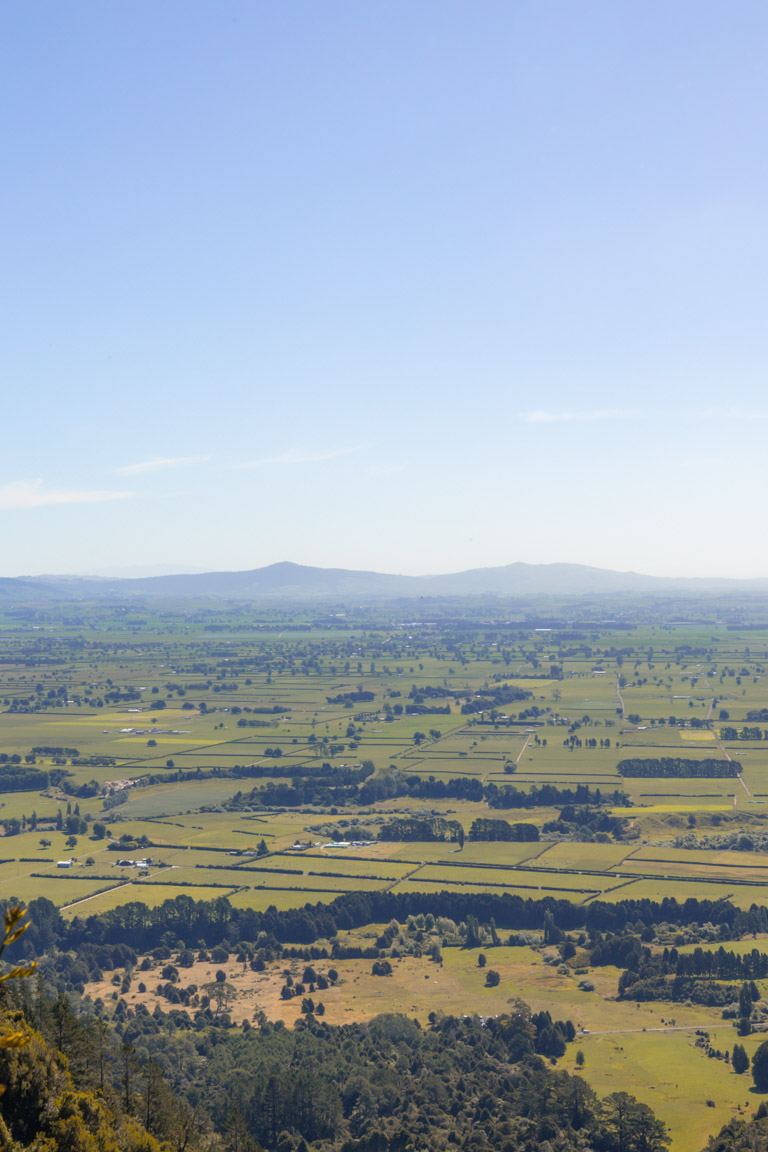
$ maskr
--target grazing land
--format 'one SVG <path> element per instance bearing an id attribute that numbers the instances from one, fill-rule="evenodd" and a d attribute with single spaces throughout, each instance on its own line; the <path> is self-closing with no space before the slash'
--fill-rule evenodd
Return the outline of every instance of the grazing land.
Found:
<path id="1" fill-rule="evenodd" d="M 412 926 L 369 923 L 313 940 L 339 974 L 321 995 L 325 1019 L 336 1024 L 399 1011 L 427 1023 L 433 1013 L 500 1015 L 517 999 L 574 1023 L 578 1036 L 558 1058 L 570 1071 L 583 1050 L 583 1074 L 601 1094 L 628 1087 L 670 1127 L 675 1152 L 697 1149 L 727 1120 L 756 1103 L 748 1083 L 721 1056 L 738 1037 L 721 1004 L 618 996 L 624 965 L 593 962 L 590 907 L 729 903 L 744 919 L 690 928 L 657 914 L 620 927 L 660 956 L 662 947 L 754 947 L 755 910 L 768 906 L 768 605 L 704 599 L 691 603 L 644 600 L 595 603 L 447 601 L 361 607 L 137 604 L 29 604 L 0 611 L 0 897 L 8 902 L 50 900 L 71 932 L 101 914 L 128 915 L 135 904 L 159 911 L 181 896 L 267 917 L 356 897 L 412 899 L 423 917 L 431 898 L 445 906 L 502 897 L 574 907 L 573 924 L 531 929 L 525 941 L 482 922 L 474 942 L 464 912 L 442 930 Z M 290 939 L 257 969 L 233 946 L 219 962 L 177 931 L 180 942 L 138 953 L 147 979 L 116 977 L 107 969 L 64 983 L 104 1011 L 169 1008 L 159 971 L 186 946 L 196 952 L 179 986 L 196 988 L 177 1008 L 194 1019 L 206 985 L 227 984 L 226 1015 L 233 1025 L 262 1016 L 294 1026 L 302 1016 L 302 997 L 282 996 L 287 973 L 296 984 L 306 959 L 289 957 Z M 761 1041 L 762 1016 L 742 1042 L 750 1055 Z M 373 974 L 371 949 L 389 960 L 390 974 Z M 500 981 L 486 987 L 479 949 Z M 696 1030 L 707 1032 L 722 1058 L 710 1055 Z M 759 1005 L 768 984 L 758 978 Z M 575 952 L 564 955 L 564 932 Z"/>

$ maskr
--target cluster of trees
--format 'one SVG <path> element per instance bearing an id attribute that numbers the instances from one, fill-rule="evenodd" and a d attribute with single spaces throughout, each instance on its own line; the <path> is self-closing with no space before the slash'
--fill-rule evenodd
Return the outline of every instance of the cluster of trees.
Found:
<path id="1" fill-rule="evenodd" d="M 749 1057 L 744 1046 L 737 1043 L 734 1046 L 731 1058 L 731 1065 L 735 1073 L 740 1075 L 747 1071 L 750 1065 Z"/>
<path id="2" fill-rule="evenodd" d="M 126 803 L 129 798 L 129 789 L 126 787 L 111 792 L 103 798 L 102 805 L 105 811 Z"/>
<path id="3" fill-rule="evenodd" d="M 363 760 L 362 768 L 367 774 L 367 778 L 360 786 L 357 797 L 357 803 L 366 806 L 396 797 L 409 797 L 431 799 L 462 799 L 476 802 L 482 800 L 484 792 L 482 783 L 475 777 L 458 777 L 445 780 L 432 777 L 424 778 L 413 775 L 405 775 L 395 770 L 384 773 L 373 774 L 374 770 L 372 762 Z"/>
<path id="4" fill-rule="evenodd" d="M 585 784 L 580 784 L 573 788 L 562 788 L 548 783 L 541 786 L 534 785 L 526 792 L 509 785 L 499 786 L 491 783 L 485 786 L 484 797 L 489 806 L 495 809 L 506 808 L 557 807 L 564 805 L 594 805 L 627 806 L 630 802 L 624 793 L 618 790 L 605 794 L 598 788 L 593 789 Z"/>
<path id="5" fill-rule="evenodd" d="M 467 714 L 496 710 L 511 703 L 532 698 L 532 692 L 510 685 L 500 685 L 496 687 L 483 688 L 475 692 L 471 699 L 461 705 L 461 714 Z"/>
<path id="6" fill-rule="evenodd" d="M 32 754 L 57 759 L 65 762 L 67 758 L 77 758 L 80 754 L 79 749 L 62 746 L 34 746 L 30 749 Z M 0 755 L 0 763 L 4 757 Z"/>
<path id="7" fill-rule="evenodd" d="M 506 1014 L 485 1020 L 432 1014 L 428 1028 L 399 1015 L 382 1015 L 367 1023 L 334 1027 L 306 1011 L 293 1031 L 263 1022 L 258 1029 L 189 1029 L 151 1028 L 152 1017 L 129 1018 L 127 1027 L 147 1028 L 136 1040 L 185 1087 L 191 1098 L 203 1102 L 216 1130 L 225 1134 L 231 1148 L 251 1149 L 256 1143 L 271 1152 L 317 1145 L 331 1152 L 400 1152 L 407 1147 L 427 1151 L 448 1146 L 469 1147 L 480 1152 L 509 1148 L 519 1152 L 538 1152 L 547 1145 L 569 1152 L 588 1147 L 607 1152 L 662 1152 L 668 1142 L 665 1130 L 649 1108 L 625 1093 L 616 1093 L 601 1102 L 582 1079 L 552 1068 L 542 1057 L 562 1055 L 569 1037 L 568 1022 L 554 1022 L 547 1012 L 533 1016 L 525 1005 L 515 1000 Z"/>
<path id="8" fill-rule="evenodd" d="M 459 777 L 446 780 L 432 777 L 425 779 L 415 776 L 405 776 L 407 794 L 415 798 L 432 799 L 457 799 L 477 802 L 483 800 L 483 785 L 477 777 Z"/>
<path id="9" fill-rule="evenodd" d="M 619 840 L 624 834 L 627 822 L 623 817 L 613 816 L 602 807 L 576 806 L 570 804 L 563 807 L 556 820 L 545 822 L 541 830 L 546 834 L 557 834 L 585 840 L 596 839 L 600 841 L 608 841 L 611 836 Z"/>
<path id="10" fill-rule="evenodd" d="M 0 768 L 0 793 L 5 793 L 21 791 L 42 791 L 50 785 L 50 778 L 47 772 L 26 765 L 2 764 Z"/>
<path id="11" fill-rule="evenodd" d="M 142 701 L 141 693 L 135 689 L 129 687 L 113 688 L 109 691 L 104 693 L 104 701 L 107 703 L 128 703 Z M 153 707 L 158 707 L 158 702 L 153 700 Z"/>
<path id="12" fill-rule="evenodd" d="M 375 699 L 375 693 L 365 690 L 359 689 L 355 691 L 345 693 L 341 693 L 335 696 L 326 698 L 328 704 L 348 704 L 370 702 Z"/>
<path id="13" fill-rule="evenodd" d="M 617 766 L 617 772 L 620 776 L 643 778 L 712 778 L 735 777 L 741 773 L 742 767 L 738 762 L 725 760 L 685 758 L 680 757 L 645 758 L 634 757 L 620 761 Z"/>
<path id="14" fill-rule="evenodd" d="M 484 818 L 477 818 L 472 823 L 469 833 L 469 839 L 475 841 L 539 841 L 539 830 L 536 825 L 525 823 L 511 823 L 505 820 Z"/>
<path id="15" fill-rule="evenodd" d="M 434 815 L 425 815 L 421 817 L 412 817 L 396 818 L 386 822 L 379 828 L 378 839 L 386 841 L 442 841 L 463 839 L 463 831 L 457 821 L 448 820 Z"/>
<path id="16" fill-rule="evenodd" d="M 590 961 L 593 966 L 613 965 L 623 969 L 618 981 L 618 991 L 621 998 L 639 1001 L 656 1000 L 678 1002 L 686 1001 L 720 1007 L 736 1004 L 739 1018 L 748 1022 L 755 1001 L 760 998 L 755 980 L 768 976 L 768 956 L 755 948 L 743 954 L 722 947 L 711 951 L 698 947 L 689 953 L 680 953 L 673 947 L 654 952 L 648 945 L 655 935 L 651 925 L 644 925 L 638 934 L 636 925 L 630 931 L 596 936 L 592 943 Z M 750 1027 L 744 1026 L 741 1031 L 748 1032 Z"/>
<path id="17" fill-rule="evenodd" d="M 413 684 L 408 695 L 408 699 L 419 705 L 423 704 L 428 700 L 442 699 L 447 697 L 454 699 L 461 694 L 444 686 L 420 685 Z M 390 693 L 390 695 L 395 695 L 395 693 Z"/>
<path id="18" fill-rule="evenodd" d="M 324 760 L 321 764 L 295 764 L 297 763 L 236 765 L 216 774 L 246 779 L 251 778 L 274 777 L 321 781 L 326 785 L 334 786 L 356 784 L 367 779 L 374 770 L 372 762 L 366 760 L 360 768 L 334 765 Z M 206 773 L 196 772 L 196 778 L 204 778 Z M 270 754 L 267 748 L 265 755 Z"/>
<path id="19" fill-rule="evenodd" d="M 451 708 L 449 703 L 443 706 L 436 704 L 428 704 L 415 702 L 411 702 L 406 705 L 404 710 L 406 715 L 412 715 L 416 716 L 425 715 L 451 715 Z M 394 711 L 398 710 L 396 705 Z"/>
<path id="20" fill-rule="evenodd" d="M 721 739 L 728 742 L 745 741 L 761 741 L 764 737 L 764 731 L 758 726 L 745 725 L 740 730 L 732 726 L 725 726 L 721 728 L 720 733 Z"/>
<path id="21" fill-rule="evenodd" d="M 291 779 L 290 784 L 275 780 L 253 789 L 247 793 L 237 793 L 227 805 L 232 808 L 251 807 L 302 807 L 306 805 L 325 807 L 339 807 L 356 800 L 358 795 L 358 785 L 367 775 L 362 769 L 332 766 L 326 762 L 321 766 L 316 766 L 313 771 L 305 766 L 301 769 L 302 775 L 293 775 L 296 766 L 290 766 L 286 772 L 279 772 Z M 272 777 L 278 774 L 276 770 L 268 769 L 265 774 Z M 261 770 L 252 775 L 263 775 L 265 771 Z"/>
<path id="22" fill-rule="evenodd" d="M 751 949 L 749 953 L 739 953 L 727 950 L 722 946 L 716 950 L 709 951 L 696 947 L 692 953 L 677 953 L 676 949 L 664 950 L 663 960 L 671 965 L 676 974 L 685 976 L 694 975 L 717 979 L 756 980 L 768 977 L 768 954 L 756 948 Z"/>

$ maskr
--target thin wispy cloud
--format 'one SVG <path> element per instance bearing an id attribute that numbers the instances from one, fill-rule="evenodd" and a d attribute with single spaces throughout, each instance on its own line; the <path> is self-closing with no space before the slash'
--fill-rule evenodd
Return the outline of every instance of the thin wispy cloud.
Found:
<path id="1" fill-rule="evenodd" d="M 536 424 L 593 422 L 627 419 L 640 415 L 639 410 L 625 409 L 560 410 L 548 410 L 542 409 L 520 413 L 520 419 L 527 423 Z"/>
<path id="2" fill-rule="evenodd" d="M 323 452 L 303 452 L 289 451 L 273 456 L 242 462 L 232 466 L 237 469 L 247 469 L 274 466 L 289 466 L 325 463 L 361 451 L 362 446 L 356 446 Z"/>
<path id="3" fill-rule="evenodd" d="M 141 475 L 160 471 L 197 465 L 206 463 L 210 460 L 210 456 L 200 455 L 201 456 L 178 457 L 154 457 L 150 459 L 118 467 L 114 470 L 116 474 L 131 476 Z"/>
<path id="4" fill-rule="evenodd" d="M 0 509 L 5 510 L 34 508 L 49 505 L 86 504 L 128 499 L 133 493 L 121 491 L 67 489 L 47 488 L 41 478 L 31 481 L 15 481 L 0 485 Z"/>

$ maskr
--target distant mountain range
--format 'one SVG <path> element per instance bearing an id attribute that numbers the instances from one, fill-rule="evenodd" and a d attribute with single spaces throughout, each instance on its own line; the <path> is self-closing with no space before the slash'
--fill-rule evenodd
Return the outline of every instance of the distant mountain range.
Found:
<path id="1" fill-rule="evenodd" d="M 246 571 L 164 575 L 123 579 L 69 576 L 0 578 L 0 601 L 17 603 L 50 600 L 131 599 L 140 597 L 243 600 L 380 599 L 475 595 L 529 596 L 543 595 L 574 596 L 631 593 L 684 595 L 741 593 L 768 594 L 768 579 L 680 578 L 653 577 L 632 572 L 620 572 L 575 564 L 529 564 L 518 562 L 499 567 L 474 569 L 448 575 L 408 576 L 342 569 L 327 569 L 284 562 Z"/>

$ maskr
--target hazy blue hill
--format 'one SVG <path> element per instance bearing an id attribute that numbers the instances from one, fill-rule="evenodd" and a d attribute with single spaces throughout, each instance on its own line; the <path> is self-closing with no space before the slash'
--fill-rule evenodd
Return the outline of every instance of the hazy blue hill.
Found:
<path id="1" fill-rule="evenodd" d="M 494 595 L 513 596 L 549 595 L 568 596 L 633 593 L 685 595 L 738 593 L 745 594 L 767 594 L 768 579 L 743 580 L 652 577 L 632 572 L 619 572 L 582 565 L 561 563 L 540 565 L 517 562 L 501 567 L 472 569 L 452 574 L 417 577 L 333 568 L 321 568 L 283 562 L 252 570 L 169 575 L 117 579 L 63 576 L 0 579 L 0 598 L 4 601 L 28 602 L 38 599 L 106 599 L 133 597 L 301 600 L 329 598 L 373 599 L 430 596 Z"/>
<path id="2" fill-rule="evenodd" d="M 451 595 L 493 593 L 511 595 L 559 594 L 584 595 L 633 592 L 666 593 L 670 592 L 687 593 L 741 591 L 768 591 L 768 580 L 749 581 L 720 579 L 655 577 L 632 572 L 620 572 L 576 564 L 557 563 L 536 565 L 517 562 L 502 567 L 474 569 L 454 574 L 424 578 L 424 584 L 429 586 L 430 594 Z"/>
<path id="3" fill-rule="evenodd" d="M 56 585 L 56 590 L 52 592 L 50 587 L 42 580 L 34 580 L 23 578 L 0 577 L 0 602 L 32 602 L 60 594 Z"/>
<path id="4" fill-rule="evenodd" d="M 237 572 L 215 572 L 106 581 L 99 581 L 100 594 L 113 593 L 170 597 L 181 596 L 239 598 L 284 597 L 291 598 L 355 595 L 359 596 L 419 594 L 419 579 L 343 569 L 326 569 L 284 562 L 257 569 Z"/>
<path id="5" fill-rule="evenodd" d="M 489 593 L 531 595 L 540 594 L 593 594 L 601 592 L 651 591 L 667 582 L 658 578 L 631 573 L 623 573 L 575 564 L 555 564 L 539 565 L 517 562 L 506 566 L 474 569 L 452 574 L 427 578 L 432 594 L 452 595 Z"/>

